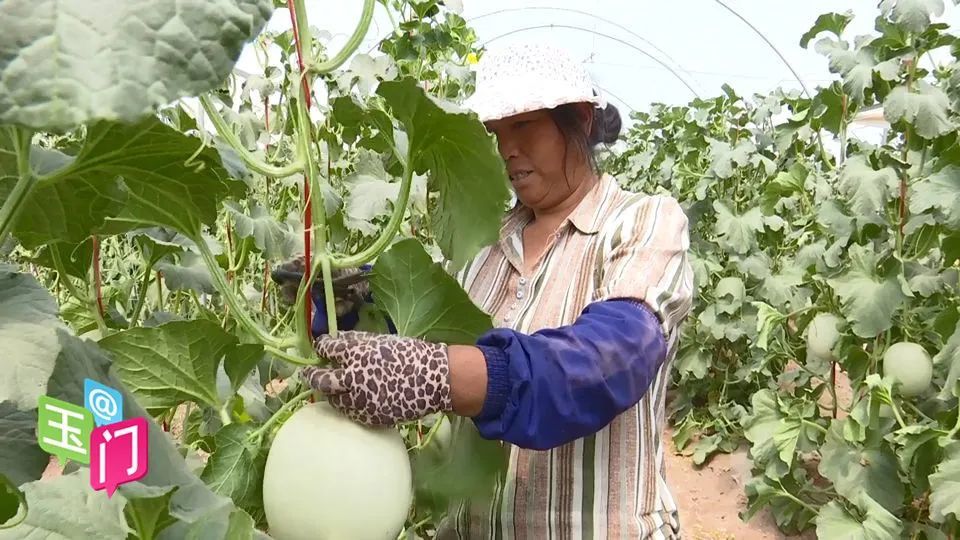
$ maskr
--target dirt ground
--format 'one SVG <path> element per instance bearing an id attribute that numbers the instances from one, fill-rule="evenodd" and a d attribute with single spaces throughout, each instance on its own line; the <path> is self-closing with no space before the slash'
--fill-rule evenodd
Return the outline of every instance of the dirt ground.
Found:
<path id="1" fill-rule="evenodd" d="M 667 432 L 671 452 L 666 455 L 667 481 L 679 506 L 681 525 L 684 538 L 691 540 L 746 540 L 781 539 L 812 540 L 816 538 L 815 534 L 800 536 L 788 536 L 779 531 L 772 516 L 768 511 L 760 512 L 746 524 L 740 519 L 739 513 L 745 510 L 747 500 L 742 486 L 751 478 L 748 448 L 742 447 L 734 454 L 718 454 L 700 469 L 695 468 L 692 459 L 678 454 L 672 444 L 672 432 Z"/>
<path id="2" fill-rule="evenodd" d="M 691 540 L 751 540 L 770 539 L 815 540 L 816 536 L 812 529 L 800 537 L 781 534 L 770 511 L 759 512 L 747 524 L 740 519 L 739 513 L 745 510 L 747 501 L 743 486 L 751 477 L 751 463 L 746 445 L 731 454 L 717 454 L 699 470 L 694 466 L 691 458 L 679 454 L 672 442 L 672 430 L 668 429 L 665 435 L 669 450 L 666 457 L 667 481 L 679 505 L 681 525 L 684 538 Z M 838 419 L 846 416 L 842 409 L 851 406 L 854 394 L 846 375 L 838 369 L 837 380 Z M 826 393 L 820 402 L 824 417 L 832 413 L 832 400 Z"/>

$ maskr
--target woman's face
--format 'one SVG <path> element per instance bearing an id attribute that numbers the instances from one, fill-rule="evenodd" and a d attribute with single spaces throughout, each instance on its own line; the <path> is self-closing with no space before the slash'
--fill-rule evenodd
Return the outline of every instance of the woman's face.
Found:
<path id="1" fill-rule="evenodd" d="M 562 133 L 553 120 L 548 110 L 533 111 L 486 123 L 487 129 L 496 136 L 500 153 L 505 162 L 511 183 L 520 201 L 532 209 L 547 209 L 562 203 L 578 186 L 581 180 L 575 173 L 579 159 L 572 147 L 567 152 L 567 144 Z M 568 158 L 566 175 L 564 169 L 564 157 Z"/>

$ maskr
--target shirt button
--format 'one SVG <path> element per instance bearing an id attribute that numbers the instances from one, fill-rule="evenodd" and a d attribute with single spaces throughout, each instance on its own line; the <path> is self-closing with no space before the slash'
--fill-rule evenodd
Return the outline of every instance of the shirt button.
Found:
<path id="1" fill-rule="evenodd" d="M 519 284 L 522 285 L 524 285 L 526 283 L 526 279 L 523 277 L 522 276 L 519 280 Z"/>
<path id="2" fill-rule="evenodd" d="M 524 295 L 523 291 L 519 291 L 516 293 L 516 297 L 519 299 L 522 299 Z"/>

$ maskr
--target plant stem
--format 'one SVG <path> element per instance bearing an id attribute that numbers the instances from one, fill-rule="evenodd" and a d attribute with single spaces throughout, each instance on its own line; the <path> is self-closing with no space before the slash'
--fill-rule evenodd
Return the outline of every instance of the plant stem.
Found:
<path id="1" fill-rule="evenodd" d="M 136 323 L 144 306 L 152 271 L 155 261 L 151 259 L 147 263 L 146 267 L 144 269 L 144 274 L 138 291 L 139 291 L 137 303 L 130 318 L 129 328 L 132 328 Z"/>
<path id="2" fill-rule="evenodd" d="M 248 440 L 252 440 L 257 438 L 261 438 L 280 418 L 285 413 L 291 409 L 312 394 L 314 390 L 310 389 L 302 392 L 286 403 L 279 409 L 259 428 L 248 436 Z"/>
<path id="3" fill-rule="evenodd" d="M 230 401 L 228 400 L 219 410 L 219 415 L 222 422 L 224 426 L 232 424 L 233 420 L 230 414 L 228 409 L 230 406 Z"/>
<path id="4" fill-rule="evenodd" d="M 192 238 L 197 245 L 200 254 L 209 270 L 213 279 L 214 286 L 223 297 L 225 302 L 239 323 L 243 327 L 265 345 L 279 346 L 279 340 L 270 335 L 256 322 L 249 315 L 227 282 L 224 274 L 209 247 L 203 238 Z"/>
<path id="5" fill-rule="evenodd" d="M 802 423 L 816 429 L 824 434 L 828 434 L 828 430 L 822 426 L 814 422 L 804 419 L 803 418 Z"/>
<path id="6" fill-rule="evenodd" d="M 315 360 L 313 361 L 289 354 L 284 351 L 279 347 L 271 345 L 264 345 L 264 350 L 281 359 L 293 364 L 303 366 L 310 366 L 318 364 Z"/>
<path id="7" fill-rule="evenodd" d="M 13 227 L 22 208 L 24 203 L 37 184 L 37 179 L 30 169 L 29 162 L 31 133 L 12 127 L 7 127 L 17 156 L 19 178 L 0 208 L 0 246 L 4 243 L 7 235 Z"/>
<path id="8" fill-rule="evenodd" d="M 299 157 L 305 164 L 303 191 L 304 217 L 304 258 L 305 268 L 312 268 L 312 252 L 311 235 L 313 223 L 311 188 L 311 177 L 315 172 L 315 165 L 310 155 L 309 142 L 311 135 L 309 110 L 311 106 L 311 93 L 306 66 L 312 58 L 312 37 L 303 0 L 287 0 L 288 9 L 290 13 L 300 72 L 299 98 L 296 105 L 297 128 L 299 135 L 297 148 Z M 298 296 L 297 309 L 304 309 L 304 318 L 296 324 L 297 334 L 301 341 L 308 340 L 309 332 L 312 325 L 312 304 L 302 304 L 304 289 L 310 289 L 310 278 L 305 274 Z M 305 42 L 309 59 L 303 53 Z M 306 140 L 302 137 L 306 134 Z M 305 348 L 301 342 L 301 348 Z"/>
<path id="9" fill-rule="evenodd" d="M 303 171 L 304 163 L 297 161 L 284 167 L 278 167 L 270 165 L 256 158 L 242 145 L 237 137 L 227 125 L 225 120 L 216 109 L 208 96 L 202 95 L 199 99 L 206 113 L 213 123 L 219 135 L 239 156 L 249 168 L 263 175 L 281 178 L 291 176 Z"/>
<path id="10" fill-rule="evenodd" d="M 92 259 L 92 266 L 94 291 L 96 306 L 100 318 L 103 318 L 105 312 L 102 300 L 102 281 L 101 274 L 100 251 L 100 239 L 95 234 L 92 238 L 92 246 L 93 250 Z"/>
<path id="11" fill-rule="evenodd" d="M 410 149 L 406 158 L 405 168 L 398 199 L 395 204 L 392 216 L 385 229 L 373 244 L 358 254 L 332 257 L 331 262 L 336 268 L 359 267 L 376 258 L 391 242 L 399 229 L 406 211 L 410 194 L 414 167 L 413 163 L 414 159 L 412 148 Z"/>
<path id="12" fill-rule="evenodd" d="M 364 0 L 363 10 L 361 16 L 360 22 L 344 47 L 337 55 L 330 59 L 314 66 L 310 66 L 310 71 L 321 74 L 327 73 L 339 67 L 349 59 L 357 49 L 368 32 L 374 14 L 375 0 Z M 305 16 L 305 9 L 302 9 L 302 4 L 305 0 L 293 0 L 298 10 L 302 10 Z M 301 37 L 304 36 L 302 27 L 300 27 Z"/>
<path id="13" fill-rule="evenodd" d="M 796 503 L 800 505 L 812 513 L 817 514 L 819 511 L 807 503 L 797 497 L 788 491 L 786 489 L 779 480 L 776 481 L 781 489 L 782 494 Z"/>

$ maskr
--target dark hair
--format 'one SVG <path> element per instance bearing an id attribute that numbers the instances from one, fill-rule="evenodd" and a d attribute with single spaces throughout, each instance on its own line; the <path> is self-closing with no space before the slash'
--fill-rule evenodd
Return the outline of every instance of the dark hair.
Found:
<path id="1" fill-rule="evenodd" d="M 593 121 L 588 133 L 581 117 L 578 113 L 576 104 L 565 104 L 550 110 L 551 116 L 567 143 L 567 151 L 572 146 L 586 159 L 591 170 L 599 174 L 594 148 L 602 143 L 609 145 L 614 143 L 618 140 L 622 127 L 622 120 L 618 109 L 612 104 L 608 103 L 604 109 L 594 109 Z M 566 165 L 567 156 L 565 152 L 564 159 Z"/>

